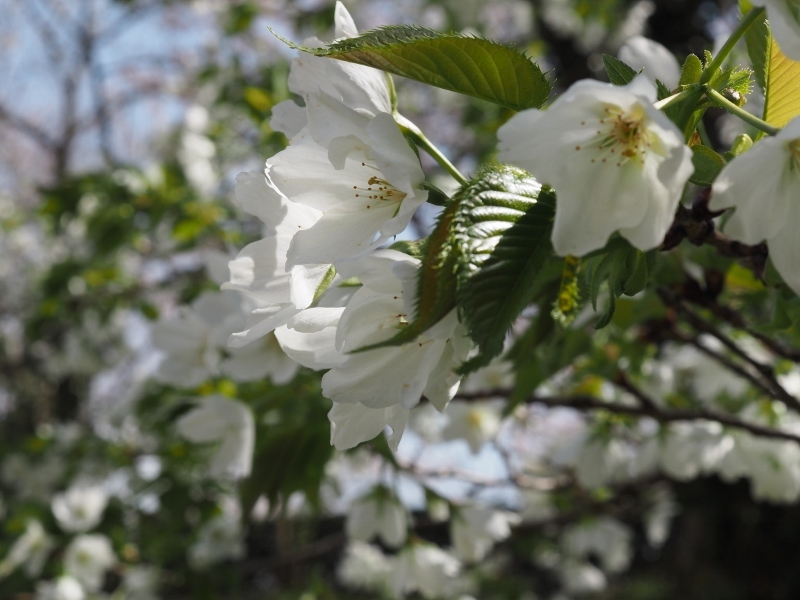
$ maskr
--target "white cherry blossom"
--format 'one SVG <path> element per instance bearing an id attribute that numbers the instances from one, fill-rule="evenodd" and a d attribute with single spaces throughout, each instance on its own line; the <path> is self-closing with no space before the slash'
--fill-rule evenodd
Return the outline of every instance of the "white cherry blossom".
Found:
<path id="1" fill-rule="evenodd" d="M 37 578 L 41 573 L 49 554 L 55 546 L 55 541 L 47 534 L 39 520 L 29 520 L 22 535 L 17 538 L 6 556 L 0 563 L 0 581 L 20 566 L 24 566 L 24 571 L 29 578 Z"/>
<path id="2" fill-rule="evenodd" d="M 348 512 L 345 529 L 349 538 L 362 541 L 368 541 L 375 536 L 379 537 L 386 546 L 396 548 L 402 545 L 406 540 L 409 521 L 407 510 L 392 493 L 384 488 L 380 487 L 372 492 L 354 501 Z"/>
<path id="3" fill-rule="evenodd" d="M 346 106 L 331 96 L 316 93 L 307 98 L 307 109 L 310 117 L 309 134 L 299 134 L 289 147 L 268 160 L 269 174 L 277 189 L 292 201 L 322 213 L 320 219 L 310 227 L 296 232 L 288 250 L 286 266 L 326 263 L 363 254 L 404 230 L 417 208 L 427 200 L 427 192 L 421 189 L 424 176 L 417 157 L 402 134 L 390 112 L 370 116 Z"/>
<path id="4" fill-rule="evenodd" d="M 210 474 L 215 477 L 230 477 L 239 478 L 247 476 L 251 470 L 255 439 L 255 426 L 252 412 L 249 407 L 240 401 L 218 395 L 203 397 L 198 401 L 197 406 L 181 417 L 177 423 L 178 432 L 187 439 L 196 443 L 218 442 L 220 444 L 211 458 Z"/>
<path id="5" fill-rule="evenodd" d="M 495 543 L 508 538 L 511 533 L 511 526 L 520 522 L 519 516 L 513 513 L 497 510 L 489 507 L 471 506 L 460 507 L 453 515 L 450 524 L 451 539 L 455 553 L 463 561 L 473 563 L 482 560 L 491 550 Z"/>
<path id="6" fill-rule="evenodd" d="M 357 277 L 363 285 L 348 298 L 345 308 L 319 307 L 301 312 L 275 333 L 286 353 L 309 368 L 330 368 L 322 380 L 323 394 L 335 402 L 329 416 L 332 423 L 332 442 L 339 449 L 347 449 L 378 434 L 388 425 L 392 428 L 390 443 L 395 450 L 405 428 L 410 409 L 418 403 L 423 393 L 438 410 L 442 411 L 457 391 L 460 378 L 454 372 L 455 367 L 467 357 L 470 345 L 453 312 L 414 341 L 401 346 L 381 348 L 355 353 L 350 351 L 389 339 L 411 320 L 415 278 L 419 263 L 416 259 L 392 250 L 378 250 L 366 256 L 337 263 L 337 268 L 344 278 Z"/>
<path id="7" fill-rule="evenodd" d="M 351 540 L 346 549 L 344 558 L 337 568 L 337 576 L 345 585 L 355 588 L 370 591 L 378 591 L 386 588 L 391 571 L 390 561 L 378 547 L 356 540 Z"/>
<path id="8" fill-rule="evenodd" d="M 62 530 L 72 533 L 88 531 L 99 524 L 108 501 L 108 494 L 103 485 L 87 482 L 75 482 L 64 492 L 54 495 L 51 502 L 51 509 Z"/>
<path id="9" fill-rule="evenodd" d="M 417 590 L 425 599 L 431 599 L 451 596 L 461 570 L 461 563 L 457 558 L 437 546 L 426 543 L 415 543 L 408 546 L 391 560 L 390 587 L 396 597 L 403 597 Z"/>
<path id="10" fill-rule="evenodd" d="M 472 454 L 477 454 L 487 442 L 492 441 L 498 433 L 502 424 L 501 413 L 505 402 L 496 400 L 474 401 L 470 402 L 455 400 L 448 407 L 446 412 L 447 422 L 442 431 L 442 439 L 447 440 L 455 440 L 462 439 L 466 441 Z"/>
<path id="11" fill-rule="evenodd" d="M 772 262 L 784 280 L 795 293 L 800 293 L 800 237 L 796 233 L 796 223 L 800 222 L 800 204 L 797 200 L 800 193 L 800 117 L 796 117 L 775 136 L 762 139 L 749 150 L 726 165 L 713 184 L 710 206 L 713 210 L 737 208 L 725 226 L 725 232 L 746 244 L 756 244 L 766 240 Z"/>
<path id="12" fill-rule="evenodd" d="M 652 105 L 656 97 L 654 86 L 645 78 L 637 77 L 627 86 L 617 86 L 589 80 L 582 80 L 573 85 L 546 110 L 529 109 L 514 115 L 499 131 L 499 160 L 525 168 L 543 183 L 551 185 L 556 190 L 557 204 L 552 240 L 557 254 L 581 256 L 604 246 L 612 234 L 617 232 L 639 249 L 648 250 L 659 246 L 671 224 L 684 187 L 693 171 L 691 153 L 677 127 Z"/>
<path id="13" fill-rule="evenodd" d="M 90 592 L 98 592 L 102 586 L 104 575 L 117 561 L 109 539 L 105 536 L 100 534 L 84 534 L 74 538 L 67 548 L 64 555 L 64 566 L 67 573 L 75 578 L 80 582 L 84 589 Z"/>
<path id="14" fill-rule="evenodd" d="M 36 584 L 36 600 L 85 600 L 86 595 L 79 581 L 73 577 L 68 575 L 64 575 L 53 581 L 41 581 Z"/>

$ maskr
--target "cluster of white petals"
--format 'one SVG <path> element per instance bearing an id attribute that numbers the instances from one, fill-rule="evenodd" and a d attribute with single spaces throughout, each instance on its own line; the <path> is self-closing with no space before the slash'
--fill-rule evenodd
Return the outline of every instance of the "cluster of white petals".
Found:
<path id="1" fill-rule="evenodd" d="M 391 449 L 396 449 L 406 425 L 410 409 L 418 404 L 423 394 L 441 412 L 456 393 L 460 380 L 453 370 L 467 357 L 470 345 L 454 311 L 410 343 L 361 352 L 349 353 L 362 347 L 383 342 L 391 338 L 412 320 L 415 278 L 420 261 L 394 250 L 378 250 L 364 256 L 336 263 L 338 270 L 345 277 L 356 277 L 362 284 L 341 308 L 317 308 L 305 311 L 275 333 L 287 354 L 305 366 L 318 369 L 331 368 L 322 379 L 323 394 L 335 402 L 329 415 L 332 425 L 331 442 L 341 451 L 378 435 L 388 425 L 393 430 L 389 440 Z"/>
<path id="2" fill-rule="evenodd" d="M 454 312 L 410 344 L 356 352 L 360 348 L 389 340 L 414 319 L 414 283 L 419 262 L 405 254 L 377 248 L 407 227 L 415 211 L 427 200 L 422 167 L 394 119 L 386 75 L 370 68 L 304 55 L 293 60 L 289 81 L 290 90 L 304 98 L 304 107 L 289 101 L 276 106 L 271 124 L 290 138 L 290 146 L 268 160 L 265 173 L 243 173 L 237 178 L 236 197 L 240 206 L 264 222 L 265 237 L 244 248 L 230 266 L 231 278 L 222 288 L 239 292 L 255 302 L 244 327 L 229 338 L 232 347 L 242 347 L 273 331 L 287 354 L 302 365 L 316 369 L 330 369 L 322 379 L 323 395 L 333 400 L 331 441 L 339 449 L 351 448 L 391 427 L 390 446 L 396 450 L 411 410 L 424 394 L 441 412 L 456 392 L 459 380 L 453 371 L 469 352 L 469 345 Z M 336 4 L 336 38 L 358 35 L 353 21 L 341 3 Z M 340 287 L 341 282 L 356 278 L 361 285 L 358 289 Z M 314 38 L 307 45 L 320 45 Z"/>
<path id="3" fill-rule="evenodd" d="M 155 377 L 165 383 L 181 387 L 194 387 L 211 378 L 223 375 L 242 382 L 257 380 L 267 376 L 278 385 L 292 380 L 299 366 L 283 353 L 272 335 L 263 336 L 260 340 L 243 348 L 228 348 L 228 339 L 233 333 L 241 330 L 245 322 L 245 315 L 259 305 L 256 299 L 231 292 L 204 292 L 189 306 L 182 306 L 178 314 L 171 318 L 160 321 L 153 327 L 151 335 L 155 346 L 165 354 Z"/>

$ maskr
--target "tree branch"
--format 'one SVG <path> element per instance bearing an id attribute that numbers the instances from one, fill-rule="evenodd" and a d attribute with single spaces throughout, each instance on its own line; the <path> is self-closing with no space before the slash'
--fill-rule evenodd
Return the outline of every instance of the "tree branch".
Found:
<path id="1" fill-rule="evenodd" d="M 531 396 L 524 401 L 529 404 L 540 404 L 550 407 L 562 407 L 571 408 L 583 412 L 602 410 L 617 414 L 651 418 L 661 423 L 701 420 L 714 421 L 726 426 L 746 431 L 758 437 L 791 441 L 800 444 L 800 435 L 745 421 L 731 414 L 701 408 L 695 409 L 664 409 L 657 407 L 631 406 L 606 402 L 591 396 L 578 395 L 574 396 Z M 455 396 L 460 400 L 472 401 L 485 398 L 485 393 L 480 395 L 466 393 Z M 512 390 L 496 390 L 493 395 L 510 397 Z"/>

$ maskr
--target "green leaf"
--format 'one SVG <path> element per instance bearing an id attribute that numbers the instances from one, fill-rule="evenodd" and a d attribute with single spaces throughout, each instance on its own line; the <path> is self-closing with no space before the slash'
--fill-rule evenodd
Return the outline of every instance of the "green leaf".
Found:
<path id="1" fill-rule="evenodd" d="M 551 318 L 563 326 L 568 326 L 576 317 L 582 305 L 580 299 L 580 295 L 578 281 L 578 271 L 580 267 L 580 258 L 571 255 L 566 257 L 565 256 L 561 280 L 557 297 L 553 303 L 553 308 L 551 312 Z"/>
<path id="2" fill-rule="evenodd" d="M 783 127 L 796 116 L 800 114 L 800 62 L 794 61 L 785 56 L 780 49 L 777 41 L 770 37 L 769 42 L 766 68 L 764 120 L 777 127 Z"/>
<path id="3" fill-rule="evenodd" d="M 516 110 L 540 107 L 547 99 L 551 90 L 551 85 L 538 66 L 521 52 L 485 39 L 455 34 L 444 34 L 416 26 L 400 25 L 379 28 L 362 34 L 358 37 L 339 40 L 323 48 L 312 48 L 299 45 L 277 36 L 291 47 L 318 56 L 328 57 L 375 68 L 427 84 L 478 98 Z"/>
<path id="4" fill-rule="evenodd" d="M 601 329 L 610 323 L 616 309 L 616 299 L 624 294 L 630 296 L 634 295 L 645 289 L 651 269 L 648 264 L 648 255 L 630 245 L 627 241 L 620 237 L 616 237 L 609 242 L 604 253 L 594 256 L 587 261 L 586 275 L 589 293 L 593 308 L 597 309 L 597 300 L 601 289 L 605 283 L 609 293 L 609 303 L 604 312 L 600 314 L 594 329 Z"/>
<path id="5" fill-rule="evenodd" d="M 611 83 L 618 86 L 626 85 L 632 81 L 638 74 L 636 70 L 612 55 L 604 54 L 602 56 L 603 63 Z"/>
<path id="6" fill-rule="evenodd" d="M 744 36 L 749 57 L 756 81 L 761 88 L 762 92 L 766 93 L 767 85 L 767 67 L 769 52 L 769 48 L 771 44 L 771 33 L 765 17 L 750 25 Z M 748 14 L 753 8 L 752 3 L 748 0 L 740 0 L 739 5 L 742 16 Z"/>
<path id="7" fill-rule="evenodd" d="M 682 68 L 679 82 L 679 86 L 689 85 L 698 83 L 702 74 L 703 68 L 701 60 L 695 54 L 689 54 L 686 58 Z"/>
<path id="8" fill-rule="evenodd" d="M 550 238 L 555 208 L 555 194 L 550 188 L 544 188 L 524 170 L 508 167 L 485 171 L 462 189 L 463 199 L 453 224 L 454 242 L 459 245 L 457 299 L 460 315 L 480 353 L 462 366 L 461 371 L 466 372 L 479 368 L 501 353 L 507 332 L 520 313 L 532 300 L 545 265 L 553 254 Z"/>
<path id="9" fill-rule="evenodd" d="M 460 189 L 440 217 L 435 230 L 427 240 L 419 275 L 415 318 L 401 332 L 385 342 L 357 349 L 361 351 L 408 343 L 439 321 L 457 306 L 461 319 L 479 350 L 478 354 L 460 368 L 465 373 L 479 368 L 501 353 L 507 331 L 520 313 L 533 299 L 535 291 L 540 287 L 545 265 L 552 256 L 550 236 L 555 207 L 554 192 L 545 189 L 524 170 L 505 166 L 495 166 L 485 169 Z"/>
<path id="10" fill-rule="evenodd" d="M 713 182 L 726 163 L 723 157 L 711 149 L 706 146 L 700 144 L 691 147 L 693 155 L 692 160 L 695 170 L 690 179 L 693 184 L 704 186 L 710 186 Z"/>

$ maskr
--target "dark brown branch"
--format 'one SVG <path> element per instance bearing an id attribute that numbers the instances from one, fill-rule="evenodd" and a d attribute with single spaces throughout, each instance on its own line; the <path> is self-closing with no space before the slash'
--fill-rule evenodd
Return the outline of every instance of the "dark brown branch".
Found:
<path id="1" fill-rule="evenodd" d="M 617 414 L 651 418 L 661 423 L 701 420 L 715 421 L 723 425 L 739 429 L 760 437 L 791 441 L 800 444 L 800 436 L 780 430 L 748 422 L 730 414 L 701 408 L 695 409 L 667 409 L 609 403 L 590 396 L 577 395 L 564 397 L 556 396 L 532 396 L 525 400 L 530 404 L 540 404 L 550 407 L 564 407 L 582 411 L 604 410 Z M 477 396 L 473 394 L 458 394 L 456 398 L 462 400 L 476 400 L 485 398 L 485 395 Z M 498 396 L 510 396 L 511 390 L 503 391 L 498 390 L 494 394 Z"/>
<path id="2" fill-rule="evenodd" d="M 710 245 L 717 249 L 722 255 L 737 259 L 750 268 L 758 278 L 762 280 L 768 252 L 767 246 L 763 243 L 752 246 L 736 241 L 717 230 L 712 219 L 714 215 L 701 207 L 707 204 L 708 198 L 704 196 L 692 209 L 679 205 L 672 225 L 665 238 L 661 248 L 662 252 L 678 246 L 685 238 L 694 245 L 699 246 L 706 244 Z"/>

